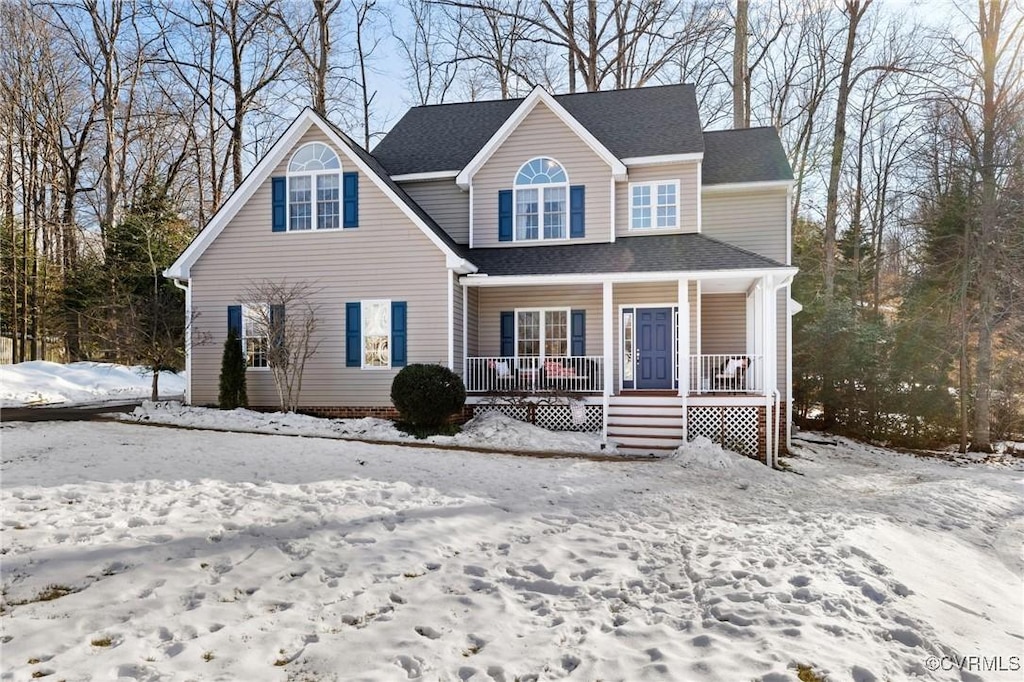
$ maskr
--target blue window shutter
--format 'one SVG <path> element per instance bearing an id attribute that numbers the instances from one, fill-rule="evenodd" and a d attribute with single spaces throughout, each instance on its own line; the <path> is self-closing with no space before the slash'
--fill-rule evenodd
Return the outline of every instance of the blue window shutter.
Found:
<path id="1" fill-rule="evenodd" d="M 515 355 L 514 340 L 515 329 L 514 312 L 508 311 L 504 311 L 500 313 L 500 329 L 501 333 L 500 354 L 504 357 L 511 357 Z"/>
<path id="2" fill-rule="evenodd" d="M 358 227 L 358 172 L 347 172 L 343 174 L 343 228 L 354 228 Z"/>
<path id="3" fill-rule="evenodd" d="M 274 347 L 280 347 L 284 344 L 285 338 L 284 330 L 285 308 L 283 304 L 270 305 L 270 323 L 274 336 L 272 340 Z"/>
<path id="4" fill-rule="evenodd" d="M 229 332 L 233 330 L 238 338 L 242 338 L 242 307 L 239 305 L 228 306 L 227 313 L 228 330 Z"/>
<path id="5" fill-rule="evenodd" d="M 586 310 L 571 310 L 571 356 L 586 356 L 586 351 L 585 328 Z"/>
<path id="6" fill-rule="evenodd" d="M 570 238 L 581 238 L 585 237 L 585 186 L 582 185 L 570 186 Z"/>
<path id="7" fill-rule="evenodd" d="M 361 302 L 346 302 L 346 366 L 351 367 L 361 367 L 361 357 L 362 353 L 361 342 Z"/>
<path id="8" fill-rule="evenodd" d="M 286 231 L 287 180 L 286 177 L 273 177 L 271 181 L 272 183 L 272 232 L 282 232 Z"/>
<path id="9" fill-rule="evenodd" d="M 407 302 L 393 301 L 391 305 L 391 322 L 392 340 L 391 363 L 392 367 L 404 367 L 407 363 Z"/>
<path id="10" fill-rule="evenodd" d="M 499 241 L 513 241 L 513 228 L 512 224 L 513 212 L 513 194 L 512 190 L 500 190 L 498 194 L 498 207 Z"/>

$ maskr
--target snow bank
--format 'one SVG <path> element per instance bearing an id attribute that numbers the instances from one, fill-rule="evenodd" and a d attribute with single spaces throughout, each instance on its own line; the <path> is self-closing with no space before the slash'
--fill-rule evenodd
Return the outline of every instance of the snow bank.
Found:
<path id="1" fill-rule="evenodd" d="M 92 362 L 61 364 L 44 361 L 32 361 L 0 367 L 0 405 L 7 407 L 26 405 L 77 404 L 117 400 L 128 400 L 150 397 L 152 373 L 144 367 Z M 159 388 L 160 396 L 167 399 L 184 395 L 185 383 L 184 375 L 165 371 L 160 374 Z"/>
<path id="2" fill-rule="evenodd" d="M 701 436 L 673 451 L 670 458 L 681 466 L 689 468 L 720 469 L 733 469 L 740 468 L 766 470 L 764 465 L 749 458 L 732 451 L 726 450 L 706 437 Z"/>
<path id="3" fill-rule="evenodd" d="M 391 421 L 377 418 L 345 419 L 329 419 L 291 413 L 263 413 L 244 409 L 226 410 L 187 406 L 175 401 L 155 403 L 147 401 L 129 414 L 119 416 L 123 420 L 216 430 L 388 441 L 415 441 L 414 437 L 402 432 Z M 554 432 L 515 420 L 496 412 L 486 412 L 467 422 L 456 436 L 435 436 L 419 441 L 423 443 L 521 451 L 588 453 L 602 452 L 600 439 L 597 435 L 571 432 Z"/>
<path id="4" fill-rule="evenodd" d="M 521 450 L 551 452 L 580 452 L 584 453 L 601 451 L 600 437 L 594 434 L 574 432 L 556 432 L 545 429 L 514 419 L 496 411 L 486 411 L 476 416 L 465 424 L 461 433 L 452 438 L 452 442 L 462 445 L 473 446 L 485 445 L 489 447 L 510 450 Z"/>

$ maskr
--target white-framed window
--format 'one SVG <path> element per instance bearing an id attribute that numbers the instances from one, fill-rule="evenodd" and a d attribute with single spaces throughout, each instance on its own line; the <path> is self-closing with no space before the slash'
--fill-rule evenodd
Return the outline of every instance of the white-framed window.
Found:
<path id="1" fill-rule="evenodd" d="M 631 183 L 629 187 L 630 205 L 630 229 L 674 229 L 679 227 L 679 180 L 644 183 Z"/>
<path id="2" fill-rule="evenodd" d="M 303 231 L 341 228 L 341 166 L 338 156 L 325 143 L 313 142 L 300 147 L 292 156 L 287 171 L 287 227 L 288 231 Z"/>
<path id="3" fill-rule="evenodd" d="M 270 318 L 269 313 L 269 305 L 258 308 L 242 305 L 242 346 L 244 355 L 246 359 L 246 366 L 250 368 L 268 368 L 268 354 L 269 342 L 267 325 Z"/>
<path id="4" fill-rule="evenodd" d="M 545 309 L 515 310 L 516 330 L 515 348 L 517 357 L 566 357 L 570 355 L 570 309 Z"/>
<path id="5" fill-rule="evenodd" d="M 360 318 L 361 322 L 362 369 L 386 369 L 391 368 L 392 330 L 392 322 L 391 318 L 392 304 L 391 300 L 366 300 L 361 302 Z"/>
<path id="6" fill-rule="evenodd" d="M 568 235 L 568 205 L 569 187 L 567 174 L 561 164 L 549 157 L 538 157 L 526 162 L 517 173 L 514 184 L 514 241 L 521 241 L 566 239 Z"/>

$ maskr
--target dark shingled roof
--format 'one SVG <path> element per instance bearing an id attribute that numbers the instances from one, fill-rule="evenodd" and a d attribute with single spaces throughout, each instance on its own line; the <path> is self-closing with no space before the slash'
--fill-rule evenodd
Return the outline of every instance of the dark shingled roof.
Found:
<path id="1" fill-rule="evenodd" d="M 700 152 L 704 150 L 704 141 L 696 103 L 694 85 L 682 84 L 613 91 L 556 95 L 556 100 L 618 158 Z M 411 108 L 374 149 L 373 154 L 392 175 L 463 169 L 521 103 L 521 99 L 423 106 Z"/>
<path id="2" fill-rule="evenodd" d="M 473 249 L 466 254 L 467 258 L 479 268 L 479 272 L 494 276 L 507 275 L 535 275 L 689 271 L 778 268 L 786 267 L 776 261 L 697 233 L 688 234 L 650 235 L 622 238 L 610 243 L 564 244 L 560 245 Z"/>
<path id="3" fill-rule="evenodd" d="M 325 122 L 360 159 L 364 161 L 377 176 L 391 189 L 397 194 L 400 200 L 404 203 L 450 248 L 456 253 L 462 255 L 466 249 L 454 241 L 450 234 L 440 227 L 430 215 L 412 199 L 402 187 L 392 179 L 386 170 L 375 157 L 365 150 L 339 128 L 321 116 L 321 120 Z"/>
<path id="4" fill-rule="evenodd" d="M 793 180 L 793 173 L 776 130 L 771 127 L 705 132 L 704 137 L 705 153 L 702 168 L 702 185 L 730 183 L 787 180 Z"/>

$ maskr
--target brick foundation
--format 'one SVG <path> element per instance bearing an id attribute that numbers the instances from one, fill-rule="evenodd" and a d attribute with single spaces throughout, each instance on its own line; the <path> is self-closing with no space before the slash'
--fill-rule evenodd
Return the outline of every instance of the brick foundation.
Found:
<path id="1" fill-rule="evenodd" d="M 400 416 L 394 406 L 388 406 L 305 406 L 298 408 L 297 413 L 319 417 L 339 419 L 351 419 L 369 417 L 394 420 L 398 420 Z M 449 423 L 463 423 L 471 417 L 471 407 L 466 405 L 461 412 L 454 415 L 449 419 Z M 278 411 L 279 407 L 258 406 L 248 408 L 255 411 L 268 412 Z"/>

